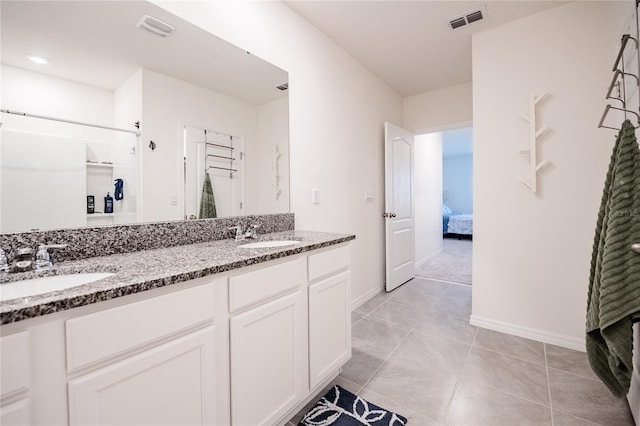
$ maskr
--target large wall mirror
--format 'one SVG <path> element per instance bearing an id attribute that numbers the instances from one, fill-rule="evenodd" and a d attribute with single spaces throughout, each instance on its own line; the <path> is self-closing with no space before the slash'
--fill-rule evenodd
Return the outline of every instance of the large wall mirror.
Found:
<path id="1" fill-rule="evenodd" d="M 1 72 L 0 185 L 0 233 L 132 223 L 289 212 L 288 73 L 146 1 L 4 1 L 0 3 L 1 31 Z M 83 125 L 94 124 L 130 132 Z M 109 192 L 111 209 L 105 200 Z M 23 111 L 27 116 L 10 113 Z"/>

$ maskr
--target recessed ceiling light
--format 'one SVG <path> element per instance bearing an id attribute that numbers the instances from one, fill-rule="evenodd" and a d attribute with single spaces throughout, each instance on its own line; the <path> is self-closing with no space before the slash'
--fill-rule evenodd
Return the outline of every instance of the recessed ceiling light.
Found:
<path id="1" fill-rule="evenodd" d="M 44 58 L 39 56 L 32 55 L 28 57 L 30 61 L 31 61 L 37 64 L 48 64 L 48 60 Z"/>
<path id="2" fill-rule="evenodd" d="M 166 37 L 170 35 L 175 31 L 175 27 L 157 18 L 148 15 L 144 15 L 138 22 L 136 25 L 138 27 L 146 30 L 154 34 L 162 37 Z"/>

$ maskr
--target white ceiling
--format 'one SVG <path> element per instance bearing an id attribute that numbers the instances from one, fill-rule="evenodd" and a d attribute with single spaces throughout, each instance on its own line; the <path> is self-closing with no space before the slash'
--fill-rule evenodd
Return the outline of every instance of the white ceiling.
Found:
<path id="1" fill-rule="evenodd" d="M 315 1 L 287 0 L 286 3 L 402 96 L 408 96 L 471 81 L 471 33 L 485 30 L 568 2 L 566 1 L 425 1 L 406 1 L 396 0 L 374 1 Z M 486 4 L 486 18 L 455 30 L 449 28 L 448 23 L 450 19 L 477 9 Z"/>
<path id="2" fill-rule="evenodd" d="M 279 90 L 275 87 L 288 81 L 286 72 L 234 46 L 146 1 L 5 1 L 1 1 L 1 55 L 2 63 L 110 90 L 116 89 L 138 69 L 142 67 L 259 105 L 287 95 Z M 161 19 L 177 28 L 174 34 L 164 39 L 136 27 L 136 23 L 146 14 Z M 51 61 L 46 65 L 35 65 L 26 56 L 34 54 L 45 57 Z"/>

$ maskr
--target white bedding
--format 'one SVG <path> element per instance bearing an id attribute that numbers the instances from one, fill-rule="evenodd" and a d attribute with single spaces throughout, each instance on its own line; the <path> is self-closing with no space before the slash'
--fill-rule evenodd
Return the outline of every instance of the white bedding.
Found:
<path id="1" fill-rule="evenodd" d="M 462 214 L 460 215 L 453 215 L 449 217 L 448 226 L 447 232 L 450 233 L 466 235 L 473 235 L 473 214 Z"/>

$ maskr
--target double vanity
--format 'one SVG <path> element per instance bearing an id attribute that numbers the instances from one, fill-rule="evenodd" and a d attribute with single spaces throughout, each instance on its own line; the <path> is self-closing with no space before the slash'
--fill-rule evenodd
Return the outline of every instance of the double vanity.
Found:
<path id="1" fill-rule="evenodd" d="M 268 232 L 250 240 L 218 239 L 223 233 L 209 233 L 217 239 L 197 242 L 201 235 L 193 233 L 193 227 L 211 226 L 222 229 L 227 225 L 223 219 L 187 222 L 169 236 L 156 228 L 161 240 L 153 242 L 154 229 L 126 229 L 130 240 L 119 253 L 82 258 L 79 254 L 91 249 L 79 250 L 47 271 L 0 275 L 0 312 L 1 424 L 137 425 L 152 424 L 282 425 L 338 374 L 340 368 L 351 357 L 350 312 L 350 242 L 354 235 L 293 231 L 292 214 L 288 226 L 277 216 L 275 226 L 265 226 Z M 1 287 L 13 284 L 16 275 L 42 283 L 84 278 L 94 281 L 51 292 L 36 289 L 37 295 L 6 299 Z M 19 237 L 34 237 L 34 232 Z M 86 240 L 98 237 L 86 234 Z"/>

